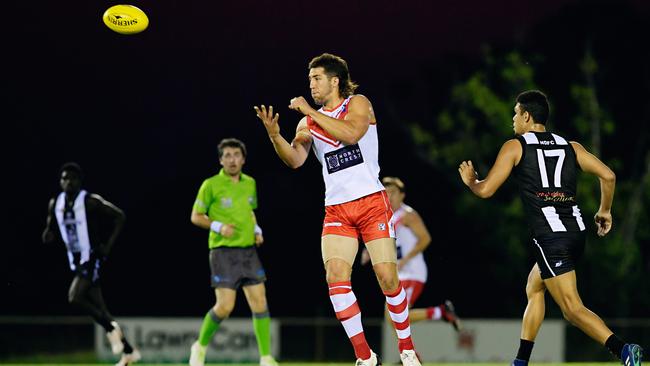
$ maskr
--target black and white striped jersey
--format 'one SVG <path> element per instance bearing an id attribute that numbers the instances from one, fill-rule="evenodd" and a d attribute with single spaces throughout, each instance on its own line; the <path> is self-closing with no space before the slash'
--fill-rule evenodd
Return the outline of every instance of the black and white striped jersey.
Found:
<path id="1" fill-rule="evenodd" d="M 575 151 L 568 141 L 559 135 L 548 132 L 529 132 L 518 137 L 523 149 L 521 160 L 514 170 L 514 174 L 518 181 L 525 212 L 530 226 L 536 236 L 541 234 L 585 231 L 585 226 L 576 199 L 577 188 L 576 179 L 578 167 Z"/>

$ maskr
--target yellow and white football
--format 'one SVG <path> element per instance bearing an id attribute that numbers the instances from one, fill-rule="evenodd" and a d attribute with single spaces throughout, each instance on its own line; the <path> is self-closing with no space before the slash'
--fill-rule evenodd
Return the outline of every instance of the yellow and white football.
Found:
<path id="1" fill-rule="evenodd" d="M 143 31 L 148 27 L 149 21 L 147 15 L 140 9 L 131 5 L 115 5 L 106 10 L 103 15 L 103 20 L 107 27 L 116 32 L 122 34 L 135 34 Z"/>

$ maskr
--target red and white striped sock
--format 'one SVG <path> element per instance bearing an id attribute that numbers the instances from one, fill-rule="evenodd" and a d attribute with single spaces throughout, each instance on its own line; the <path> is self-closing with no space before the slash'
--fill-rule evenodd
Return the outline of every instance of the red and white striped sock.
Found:
<path id="1" fill-rule="evenodd" d="M 443 306 L 437 306 L 433 307 L 429 307 L 425 310 L 427 310 L 427 319 L 432 320 L 437 320 L 441 319 L 444 310 Z"/>
<path id="2" fill-rule="evenodd" d="M 364 360 L 371 357 L 371 351 L 365 337 L 361 320 L 361 312 L 354 294 L 352 290 L 351 281 L 346 282 L 329 283 L 329 294 L 336 316 L 341 322 L 354 348 L 356 357 Z"/>
<path id="3" fill-rule="evenodd" d="M 384 292 L 386 299 L 388 311 L 398 337 L 398 346 L 400 353 L 404 350 L 413 350 L 414 346 L 411 337 L 407 296 L 401 284 L 396 290 L 390 293 Z"/>

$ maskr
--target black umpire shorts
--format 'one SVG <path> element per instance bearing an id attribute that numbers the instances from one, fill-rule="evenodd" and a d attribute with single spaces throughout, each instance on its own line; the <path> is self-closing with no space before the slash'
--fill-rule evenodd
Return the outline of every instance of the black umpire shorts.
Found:
<path id="1" fill-rule="evenodd" d="M 536 236 L 533 240 L 535 258 L 541 273 L 541 278 L 546 279 L 554 277 L 574 270 L 577 262 L 583 254 L 585 247 L 586 237 L 585 232 L 571 232 L 558 234 L 556 233 Z"/>
<path id="2" fill-rule="evenodd" d="M 211 272 L 211 283 L 213 288 L 228 288 L 236 290 L 240 287 L 263 283 L 266 279 L 265 273 L 255 247 L 251 246 L 246 248 L 226 247 L 219 247 L 210 250 L 209 256 Z"/>
<path id="3" fill-rule="evenodd" d="M 102 261 L 101 259 L 91 257 L 87 262 L 81 263 L 81 253 L 73 253 L 73 262 L 75 265 L 74 275 L 88 280 L 94 285 L 98 284 L 100 280 L 100 273 Z"/>

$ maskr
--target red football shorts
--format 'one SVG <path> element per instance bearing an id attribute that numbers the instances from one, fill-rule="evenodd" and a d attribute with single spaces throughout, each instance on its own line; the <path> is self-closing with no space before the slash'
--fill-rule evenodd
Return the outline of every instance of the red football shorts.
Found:
<path id="1" fill-rule="evenodd" d="M 393 213 L 386 192 L 383 190 L 349 202 L 325 207 L 325 215 L 323 227 L 322 236 L 331 234 L 355 238 L 360 238 L 365 243 L 382 238 L 395 238 L 394 228 L 391 219 Z"/>

